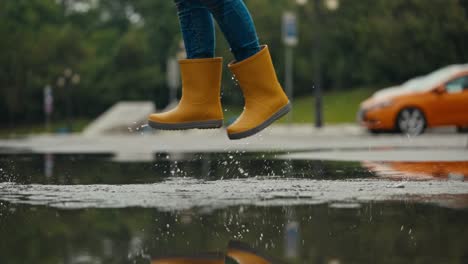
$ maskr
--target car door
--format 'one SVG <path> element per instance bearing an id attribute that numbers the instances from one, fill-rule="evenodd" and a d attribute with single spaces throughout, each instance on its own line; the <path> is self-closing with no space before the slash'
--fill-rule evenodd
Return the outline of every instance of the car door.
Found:
<path id="1" fill-rule="evenodd" d="M 461 124 L 457 124 L 460 125 L 464 125 L 462 126 L 468 125 L 468 76 L 465 76 L 464 79 L 465 81 L 463 85 L 463 90 L 460 96 L 461 110 L 461 120 L 464 122 Z"/>
<path id="2" fill-rule="evenodd" d="M 468 75 L 458 77 L 450 81 L 445 84 L 445 93 L 442 93 L 438 99 L 438 106 L 439 116 L 441 116 L 441 124 L 446 125 L 461 125 L 468 124 Z"/>

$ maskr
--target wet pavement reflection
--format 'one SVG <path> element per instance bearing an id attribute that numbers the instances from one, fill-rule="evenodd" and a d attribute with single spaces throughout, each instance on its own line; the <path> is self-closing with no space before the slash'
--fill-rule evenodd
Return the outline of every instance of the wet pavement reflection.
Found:
<path id="1" fill-rule="evenodd" d="M 176 212 L 162 212 L 157 210 L 140 208 L 63 210 L 31 205 L 15 205 L 3 203 L 1 207 L 0 248 L 0 263 L 148 263 L 164 256 L 192 256 L 207 252 L 225 252 L 229 240 L 237 240 L 248 244 L 266 255 L 286 263 L 466 263 L 468 230 L 467 226 L 468 212 L 429 205 L 400 203 L 369 203 L 357 208 L 333 208 L 326 204 L 307 206 L 272 207 L 238 206 L 205 213 L 202 208 Z"/>
<path id="2" fill-rule="evenodd" d="M 169 178 L 180 177 L 188 177 L 210 181 L 217 180 L 244 178 L 251 178 L 257 176 L 267 176 L 289 178 L 330 179 L 328 180 L 367 178 L 375 175 L 357 162 L 309 161 L 278 159 L 279 153 L 256 153 L 234 152 L 232 153 L 161 153 L 154 155 L 151 161 L 141 161 L 137 159 L 123 161 L 112 155 L 63 155 L 43 154 L 29 155 L 25 154 L 9 155 L 0 155 L 0 182 L 12 182 L 24 184 L 118 184 L 157 183 Z"/>
<path id="3" fill-rule="evenodd" d="M 387 162 L 383 163 L 288 160 L 278 158 L 282 153 L 215 153 L 207 154 L 161 153 L 153 156 L 150 161 L 110 155 L 81 155 L 23 154 L 0 155 L 0 263 L 225 263 L 229 264 L 274 263 L 468 263 L 468 191 L 464 191 L 467 164 L 458 162 L 406 163 Z M 431 192 L 437 186 L 450 190 L 458 188 L 459 193 L 441 193 L 432 195 L 417 195 L 418 185 Z M 76 205 L 86 199 L 86 204 L 78 206 L 52 205 L 51 200 L 64 199 Z M 235 190 L 251 185 L 266 193 L 248 195 L 249 191 Z M 358 199 L 380 192 L 392 194 L 378 199 Z M 129 190 L 129 196 L 112 202 L 125 189 Z M 322 199 L 320 195 L 329 191 L 335 193 L 332 198 Z M 131 203 L 126 203 L 132 193 L 135 198 Z M 342 199 L 340 191 L 351 193 Z M 174 206 L 165 208 L 160 206 L 172 202 Z M 226 194 L 216 201 L 217 192 Z M 393 195 L 399 195 L 404 198 L 392 199 Z M 209 203 L 203 203 L 207 197 L 211 199 Z"/>
<path id="4" fill-rule="evenodd" d="M 226 263 L 249 264 L 265 264 L 282 263 L 278 260 L 274 260 L 267 256 L 265 256 L 260 253 L 252 248 L 248 244 L 238 241 L 230 241 L 227 246 L 225 253 L 208 253 L 190 256 L 184 255 L 178 256 L 174 256 L 160 257 L 152 260 L 152 264 L 179 264 L 183 263 L 188 264 L 222 264 Z"/>
<path id="5" fill-rule="evenodd" d="M 441 180 L 464 181 L 468 180 L 468 162 L 363 162 L 363 167 L 365 167 L 377 175 L 382 177 L 398 179 L 419 180 L 431 180 L 436 179 Z"/>

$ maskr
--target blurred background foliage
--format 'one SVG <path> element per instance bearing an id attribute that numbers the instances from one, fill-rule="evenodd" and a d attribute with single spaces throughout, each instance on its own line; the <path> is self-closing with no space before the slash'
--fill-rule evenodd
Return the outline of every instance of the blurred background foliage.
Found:
<path id="1" fill-rule="evenodd" d="M 0 126 L 12 126 L 23 123 L 37 123 L 43 120 L 43 89 L 48 83 L 53 87 L 55 100 L 55 119 L 63 118 L 65 111 L 65 91 L 56 85 L 58 77 L 63 74 L 64 69 L 69 68 L 80 75 L 81 81 L 73 90 L 74 112 L 78 117 L 93 118 L 118 100 L 153 100 L 159 109 L 168 104 L 168 89 L 166 83 L 166 62 L 169 57 L 175 56 L 181 39 L 174 1 L 134 0 L 6 0 L 0 2 L 0 121 Z M 314 73 L 314 44 L 318 31 L 321 37 L 320 59 L 323 85 L 326 91 L 337 91 L 368 87 L 375 89 L 402 82 L 407 79 L 449 64 L 467 62 L 468 55 L 468 0 L 341 0 L 339 9 L 333 12 L 322 7 L 317 18 L 317 6 L 311 1 L 300 8 L 293 0 L 245 0 L 253 15 L 261 41 L 270 45 L 279 77 L 283 78 L 284 48 L 281 39 L 281 16 L 284 10 L 296 10 L 300 23 L 299 44 L 295 51 L 295 98 L 313 95 Z M 242 99 L 229 74 L 225 71 L 223 99 L 226 103 L 239 103 Z M 225 57 L 225 63 L 232 59 L 227 43 L 218 30 L 217 55 Z"/>

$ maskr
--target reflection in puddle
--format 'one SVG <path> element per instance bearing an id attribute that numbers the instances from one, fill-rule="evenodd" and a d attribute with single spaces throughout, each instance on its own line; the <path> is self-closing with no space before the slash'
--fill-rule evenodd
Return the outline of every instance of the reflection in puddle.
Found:
<path id="1" fill-rule="evenodd" d="M 363 162 L 362 165 L 381 177 L 398 179 L 415 180 L 427 180 L 436 179 L 440 180 L 461 181 L 468 180 L 468 162 Z"/>
<path id="2" fill-rule="evenodd" d="M 284 263 L 279 261 L 275 261 L 266 256 L 264 256 L 260 253 L 252 248 L 248 244 L 238 241 L 230 241 L 227 247 L 225 255 L 221 253 L 202 254 L 193 256 L 179 256 L 165 257 L 157 258 L 152 261 L 152 264 L 223 264 L 227 263 L 238 264 L 277 264 Z"/>
<path id="3" fill-rule="evenodd" d="M 206 253 L 208 254 L 202 254 L 194 256 L 181 256 L 163 257 L 154 259 L 151 263 L 154 264 L 224 264 L 225 262 L 225 258 L 222 254 L 218 254 L 214 253 L 210 254 Z"/>
<path id="4" fill-rule="evenodd" d="M 188 256 L 195 256 L 204 263 L 247 264 L 251 262 L 262 264 L 277 263 L 276 258 L 291 263 L 468 263 L 468 227 L 468 183 L 465 179 L 467 163 L 376 163 L 317 161 L 278 159 L 275 153 L 210 153 L 206 154 L 160 153 L 150 157 L 132 157 L 104 155 L 0 155 L 0 263 L 198 263 L 189 261 Z M 220 254 L 200 256 L 199 252 L 224 252 Z M 156 258 L 181 253 L 178 258 Z M 232 240 L 243 241 L 228 244 Z"/>
<path id="5" fill-rule="evenodd" d="M 228 257 L 234 260 L 239 264 L 273 264 L 280 263 L 279 261 L 275 261 L 270 259 L 269 257 L 263 256 L 260 253 L 253 249 L 248 245 L 244 243 L 236 241 L 231 241 L 228 246 L 227 255 Z"/>
<path id="6" fill-rule="evenodd" d="M 227 153 L 159 153 L 153 156 L 152 161 L 143 161 L 135 157 L 116 158 L 110 155 L 55 155 L 51 154 L 35 155 L 0 155 L 0 182 L 12 182 L 26 184 L 117 184 L 158 183 L 168 178 L 183 177 L 201 179 L 209 181 L 216 180 L 247 178 L 262 176 L 285 178 L 325 179 L 329 180 L 342 179 L 359 179 L 368 178 L 374 176 L 357 162 L 339 162 L 305 161 L 298 160 L 294 161 L 277 159 L 277 153 L 247 153 L 239 152 Z"/>
<path id="7" fill-rule="evenodd" d="M 112 155 L 0 155 L 0 200 L 11 202 L 50 206 L 60 208 L 109 208 L 138 207 L 157 208 L 161 210 L 182 210 L 194 207 L 200 207 L 209 210 L 239 205 L 253 205 L 270 206 L 331 203 L 331 207 L 341 208 L 358 207 L 361 202 L 392 200 L 396 201 L 407 200 L 412 201 L 415 196 L 418 202 L 428 202 L 458 208 L 465 204 L 465 195 L 468 191 L 467 184 L 464 180 L 467 174 L 468 162 L 345 162 L 297 160 L 293 161 L 278 159 L 275 153 L 157 153 L 153 162 L 116 161 Z M 449 179 L 452 184 L 447 185 L 438 181 L 421 182 L 416 180 L 435 179 Z M 450 197 L 450 203 L 439 201 L 439 197 Z M 374 176 L 384 176 L 384 179 Z"/>
<path id="8" fill-rule="evenodd" d="M 284 261 L 271 263 L 356 263 L 466 263 L 468 256 L 466 249 L 468 234 L 467 224 L 468 210 L 455 210 L 429 205 L 391 202 L 387 203 L 367 203 L 358 208 L 331 208 L 327 205 L 258 207 L 254 206 L 235 206 L 208 212 L 197 208 L 176 212 L 166 212 L 145 208 L 62 210 L 43 206 L 4 204 L 0 205 L 0 263 L 150 263 L 157 260 L 159 256 L 168 256 L 175 254 L 182 256 L 193 256 L 205 252 L 227 252 L 241 263 L 258 257 Z M 225 250 L 230 240 L 237 240 L 247 243 L 248 247 L 238 247 L 237 252 Z M 251 247 L 257 250 L 252 252 L 244 250 Z M 231 261 L 226 260 L 226 264 L 237 264 Z"/>

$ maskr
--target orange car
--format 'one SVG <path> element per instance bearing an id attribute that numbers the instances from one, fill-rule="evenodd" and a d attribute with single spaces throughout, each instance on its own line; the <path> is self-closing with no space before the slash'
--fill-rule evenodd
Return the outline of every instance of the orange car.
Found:
<path id="1" fill-rule="evenodd" d="M 468 64 L 464 65 L 451 65 L 438 70 L 425 76 L 415 78 L 408 81 L 400 86 L 388 88 L 377 92 L 370 98 L 361 103 L 360 109 L 358 113 L 358 122 L 372 132 L 389 131 L 397 131 L 413 135 L 422 134 L 427 127 L 448 126 L 456 126 L 460 132 L 465 131 L 468 126 Z"/>

